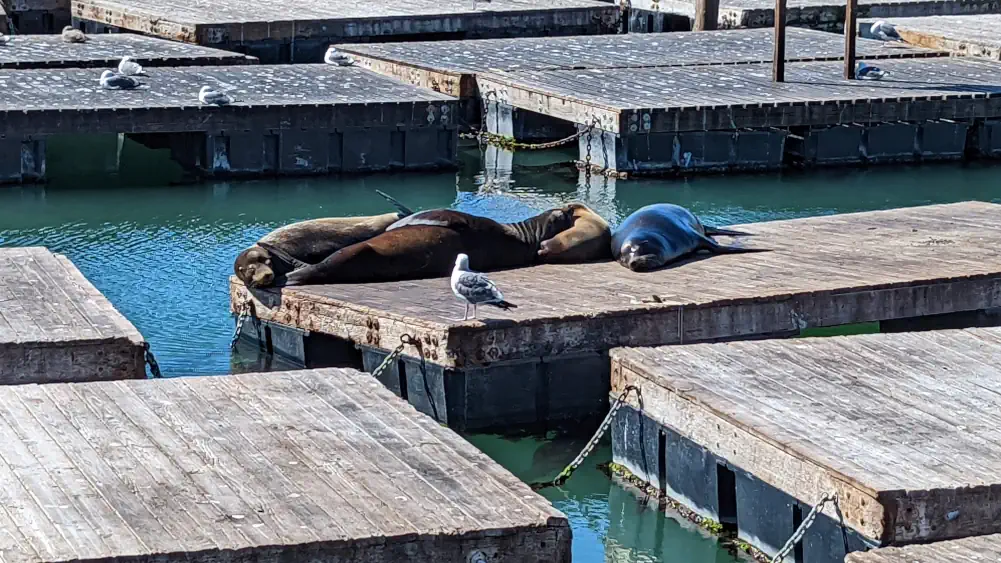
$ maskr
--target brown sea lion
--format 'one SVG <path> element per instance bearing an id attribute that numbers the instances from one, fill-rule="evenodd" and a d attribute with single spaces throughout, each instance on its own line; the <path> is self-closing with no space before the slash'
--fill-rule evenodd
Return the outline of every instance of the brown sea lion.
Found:
<path id="1" fill-rule="evenodd" d="M 285 285 L 300 285 L 334 283 L 363 283 L 450 276 L 458 253 L 468 254 L 471 269 L 483 272 L 537 263 L 540 243 L 571 227 L 574 213 L 568 206 L 548 210 L 521 222 L 503 223 L 453 210 L 424 211 L 417 214 L 419 221 L 390 229 L 374 237 L 339 250 L 318 264 L 295 270 L 285 276 Z"/>
<path id="2" fill-rule="evenodd" d="M 538 253 L 543 263 L 580 263 L 611 258 L 611 230 L 609 224 L 602 217 L 582 203 L 570 203 L 568 206 L 573 214 L 573 226 L 542 242 Z"/>

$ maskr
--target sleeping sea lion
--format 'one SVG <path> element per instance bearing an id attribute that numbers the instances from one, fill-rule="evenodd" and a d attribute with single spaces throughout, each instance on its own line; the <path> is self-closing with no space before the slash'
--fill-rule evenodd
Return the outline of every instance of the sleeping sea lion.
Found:
<path id="1" fill-rule="evenodd" d="M 373 237 L 385 231 L 388 226 L 414 212 L 385 193 L 375 190 L 389 200 L 400 211 L 373 216 L 320 218 L 298 222 L 277 228 L 240 253 L 234 263 L 234 274 L 249 287 L 267 287 L 291 271 L 320 262 L 338 250 L 350 245 Z"/>
<path id="2" fill-rule="evenodd" d="M 334 283 L 363 283 L 450 276 L 458 253 L 468 254 L 470 268 L 482 272 L 528 265 L 537 263 L 540 243 L 571 227 L 573 223 L 573 211 L 567 206 L 551 209 L 521 222 L 503 223 L 453 210 L 422 211 L 416 215 L 420 221 L 395 227 L 367 240 L 356 243 L 339 250 L 318 264 L 296 270 L 286 275 L 285 285 L 300 285 Z"/>
<path id="3" fill-rule="evenodd" d="M 573 223 L 572 227 L 559 233 L 552 238 L 542 241 L 538 253 L 543 263 L 578 263 L 611 258 L 610 246 L 611 240 L 611 230 L 608 223 L 602 217 L 582 203 L 571 203 L 567 205 L 573 213 Z"/>
<path id="4" fill-rule="evenodd" d="M 769 249 L 746 248 L 723 246 L 710 237 L 715 235 L 738 236 L 752 236 L 748 233 L 704 226 L 688 209 L 672 204 L 653 204 L 638 209 L 623 221 L 612 235 L 611 249 L 613 257 L 622 265 L 634 271 L 650 271 L 661 267 L 673 261 L 700 250 L 706 250 L 714 254 L 756 252 L 768 251 Z"/>

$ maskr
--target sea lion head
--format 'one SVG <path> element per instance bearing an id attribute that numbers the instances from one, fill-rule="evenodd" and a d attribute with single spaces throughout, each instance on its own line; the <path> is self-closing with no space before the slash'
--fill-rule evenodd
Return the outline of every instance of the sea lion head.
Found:
<path id="1" fill-rule="evenodd" d="M 249 287 L 255 288 L 266 287 L 273 283 L 275 278 L 275 273 L 272 267 L 271 254 L 260 246 L 255 245 L 240 253 L 234 263 L 234 274 Z"/>
<path id="2" fill-rule="evenodd" d="M 549 239 L 562 232 L 572 227 L 575 219 L 574 211 L 572 204 L 548 210 L 542 215 L 543 219 L 540 236 L 540 242 Z"/>
<path id="3" fill-rule="evenodd" d="M 643 233 L 624 240 L 619 250 L 619 263 L 633 271 L 642 272 L 654 270 L 661 267 L 666 263 L 667 249 L 667 243 L 665 239 L 655 233 Z"/>

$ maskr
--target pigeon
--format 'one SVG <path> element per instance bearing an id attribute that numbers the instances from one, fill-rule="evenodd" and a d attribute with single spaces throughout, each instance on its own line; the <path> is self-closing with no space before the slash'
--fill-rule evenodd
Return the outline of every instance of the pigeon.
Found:
<path id="1" fill-rule="evenodd" d="M 469 306 L 473 305 L 473 318 L 476 318 L 476 311 L 477 305 L 482 304 L 494 306 L 506 310 L 518 307 L 513 304 L 505 301 L 502 293 L 496 286 L 485 274 L 471 271 L 468 265 L 468 256 L 461 252 L 457 257 L 450 281 L 452 290 L 455 295 L 466 303 L 466 307 L 463 321 L 468 320 L 469 316 Z"/>
<path id="2" fill-rule="evenodd" d="M 87 41 L 87 36 L 80 30 L 76 29 L 71 26 L 65 26 L 60 34 L 63 41 L 71 43 L 82 43 Z"/>
<path id="3" fill-rule="evenodd" d="M 885 76 L 888 73 L 876 66 L 872 66 L 860 61 L 857 66 L 856 73 L 856 78 L 867 80 L 878 80 Z"/>
<path id="4" fill-rule="evenodd" d="M 100 82 L 101 86 L 107 89 L 134 89 L 140 85 L 140 81 L 134 77 L 122 75 L 111 70 L 105 70 L 100 77 Z"/>
<path id="5" fill-rule="evenodd" d="M 350 66 L 354 64 L 353 58 L 349 55 L 340 52 L 331 44 L 326 52 L 324 58 L 324 63 L 339 66 Z"/>
<path id="6" fill-rule="evenodd" d="M 207 105 L 215 105 L 219 106 L 223 105 L 227 105 L 233 102 L 233 98 L 224 92 L 216 90 L 209 86 L 203 86 L 199 92 L 198 98 L 201 103 Z"/>
<path id="7" fill-rule="evenodd" d="M 123 56 L 118 66 L 118 72 L 123 75 L 129 76 L 136 75 L 141 75 L 145 76 L 146 74 L 142 66 L 131 60 L 130 56 Z"/>
<path id="8" fill-rule="evenodd" d="M 881 20 L 879 20 L 872 24 L 870 28 L 870 33 L 871 35 L 884 41 L 903 41 L 902 37 L 898 33 L 893 25 Z"/>

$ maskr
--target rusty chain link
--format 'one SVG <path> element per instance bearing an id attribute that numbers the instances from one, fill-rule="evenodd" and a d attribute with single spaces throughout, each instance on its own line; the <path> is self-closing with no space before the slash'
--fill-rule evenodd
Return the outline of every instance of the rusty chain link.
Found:
<path id="1" fill-rule="evenodd" d="M 149 365 L 150 373 L 153 378 L 162 378 L 161 372 L 155 357 L 151 351 L 149 343 L 144 340 L 143 345 L 145 362 Z"/>
<path id="2" fill-rule="evenodd" d="M 236 323 L 235 330 L 230 343 L 230 347 L 231 349 L 235 348 L 237 342 L 241 334 L 244 323 L 251 313 L 252 307 L 252 301 L 248 296 L 241 304 L 237 311 L 238 315 Z"/>
<path id="3" fill-rule="evenodd" d="M 616 413 L 625 402 L 626 398 L 631 391 L 639 392 L 638 388 L 632 385 L 627 385 L 610 407 L 609 411 L 597 430 L 587 443 L 579 454 L 551 481 L 536 482 L 530 485 L 533 490 L 537 490 L 552 486 L 559 486 L 566 482 L 574 472 L 592 452 L 595 447 L 607 431 L 611 424 Z"/>

